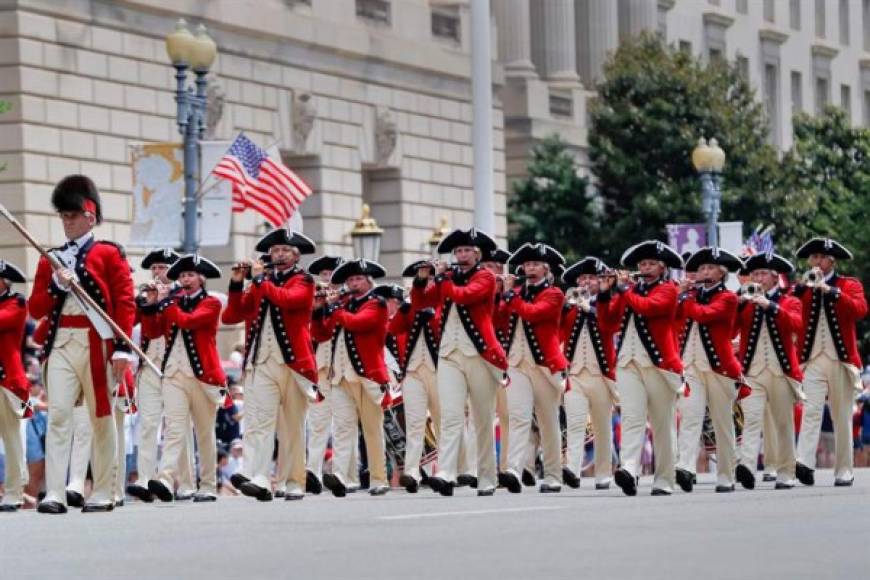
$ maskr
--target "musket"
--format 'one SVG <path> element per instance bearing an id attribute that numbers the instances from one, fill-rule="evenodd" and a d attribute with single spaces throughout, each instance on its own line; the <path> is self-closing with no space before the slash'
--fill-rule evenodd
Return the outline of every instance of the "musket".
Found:
<path id="1" fill-rule="evenodd" d="M 109 326 L 113 333 L 131 348 L 139 357 L 143 361 L 162 379 L 163 374 L 154 362 L 150 360 L 142 350 L 95 301 L 82 287 L 77 280 L 70 280 L 70 289 L 79 299 L 99 315 L 102 320 Z M 30 233 L 7 209 L 4 205 L 0 202 L 0 212 L 9 222 L 52 266 L 56 270 L 64 267 L 56 257 L 40 245 Z"/>

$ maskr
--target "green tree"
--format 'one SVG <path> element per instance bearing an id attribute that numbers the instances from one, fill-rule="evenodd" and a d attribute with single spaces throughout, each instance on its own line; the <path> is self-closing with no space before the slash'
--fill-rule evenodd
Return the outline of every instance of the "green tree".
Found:
<path id="1" fill-rule="evenodd" d="M 529 176 L 514 183 L 508 205 L 509 245 L 513 249 L 526 242 L 544 241 L 564 253 L 569 262 L 597 250 L 597 221 L 592 201 L 587 194 L 588 181 L 578 174 L 578 165 L 559 136 L 552 136 L 543 140 L 532 149 L 527 168 Z"/>
<path id="2" fill-rule="evenodd" d="M 742 220 L 748 228 L 776 220 L 781 235 L 797 219 L 783 203 L 784 195 L 777 187 L 778 163 L 776 152 L 767 142 L 768 130 L 762 106 L 736 67 L 721 61 L 706 64 L 693 56 L 663 43 L 654 35 L 643 35 L 621 46 L 605 67 L 603 80 L 598 89 L 599 97 L 591 104 L 590 157 L 603 208 L 601 236 L 605 251 L 612 260 L 631 244 L 647 238 L 663 239 L 666 223 L 701 222 L 700 185 L 690 157 L 699 137 L 716 138 L 727 155 L 723 178 L 722 221 Z"/>

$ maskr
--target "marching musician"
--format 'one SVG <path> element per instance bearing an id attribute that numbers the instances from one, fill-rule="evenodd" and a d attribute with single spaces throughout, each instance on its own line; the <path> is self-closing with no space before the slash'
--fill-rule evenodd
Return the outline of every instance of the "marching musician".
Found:
<path id="1" fill-rule="evenodd" d="M 694 282 L 683 280 L 680 284 L 681 293 L 679 298 L 686 321 L 681 340 L 681 346 L 687 386 L 686 396 L 680 399 L 679 406 L 681 419 L 678 440 L 678 462 L 676 468 L 676 482 L 686 492 L 692 492 L 705 413 L 708 408 L 716 438 L 717 474 L 716 492 L 733 492 L 735 487 L 736 441 L 733 418 L 733 405 L 742 381 L 742 368 L 734 353 L 731 341 L 737 313 L 737 295 L 725 287 L 728 272 L 735 272 L 743 266 L 739 258 L 723 249 L 715 247 L 706 247 L 695 252 L 685 264 L 686 271 L 695 273 Z"/>
<path id="2" fill-rule="evenodd" d="M 251 285 L 243 292 L 247 262 L 241 263 L 233 271 L 230 282 L 228 306 L 222 317 L 225 324 L 248 320 L 249 331 L 246 340 L 245 370 L 252 376 L 246 393 L 246 427 L 244 441 L 244 481 L 237 480 L 239 489 L 244 494 L 262 501 L 272 501 L 271 467 L 279 413 L 283 413 L 282 429 L 278 433 L 278 445 L 289 454 L 289 475 L 286 479 L 285 500 L 303 499 L 305 491 L 305 419 L 308 403 L 316 397 L 318 377 L 309 328 L 315 290 L 313 277 L 297 265 L 301 255 L 315 253 L 314 243 L 302 234 L 279 227 L 264 235 L 256 245 L 256 252 L 269 252 L 271 273 L 266 275 L 262 262 L 257 261 L 250 265 Z"/>
<path id="3" fill-rule="evenodd" d="M 522 492 L 520 477 L 530 457 L 529 445 L 533 414 L 539 427 L 544 464 L 544 478 L 539 487 L 541 493 L 552 493 L 562 491 L 561 432 L 559 418 L 560 401 L 567 382 L 567 361 L 560 347 L 559 321 L 565 295 L 553 283 L 551 270 L 564 264 L 564 258 L 553 248 L 543 243 L 526 244 L 520 247 L 508 261 L 509 266 L 523 266 L 525 281 L 520 285 L 511 279 L 503 299 L 511 314 L 509 332 L 508 358 L 510 383 L 507 394 L 511 432 L 513 439 L 508 460 L 508 469 L 499 476 L 500 482 L 512 493 Z"/>
<path id="4" fill-rule="evenodd" d="M 488 270 L 483 269 L 479 262 L 482 251 L 495 249 L 495 242 L 487 235 L 473 228 L 469 230 L 455 230 L 443 238 L 437 249 L 439 254 L 452 253 L 456 264 L 448 270 L 447 264 L 439 264 L 435 282 L 427 291 L 434 292 L 441 311 L 441 336 L 437 374 L 438 394 L 442 412 L 438 454 L 439 462 L 437 475 L 430 478 L 430 485 L 434 491 L 446 496 L 452 495 L 456 484 L 465 418 L 466 399 L 470 399 L 471 420 L 475 426 L 478 470 L 478 496 L 489 496 L 495 492 L 497 480 L 492 423 L 495 412 L 496 395 L 507 369 L 507 361 L 503 350 L 496 337 L 492 321 L 493 306 L 496 289 L 496 277 Z"/>
<path id="5" fill-rule="evenodd" d="M 803 379 L 794 338 L 802 328 L 802 309 L 800 301 L 780 288 L 780 275 L 790 275 L 794 269 L 793 265 L 781 256 L 772 253 L 752 255 L 744 262 L 751 281 L 741 289 L 738 322 L 740 338 L 740 356 L 747 382 L 751 387 L 751 393 L 741 402 L 744 419 L 736 476 L 743 486 L 749 489 L 754 488 L 759 442 L 763 427 L 764 439 L 769 443 L 765 447 L 764 458 L 765 470 L 776 473 L 775 489 L 790 489 L 794 487 L 796 457 L 795 453 L 794 406 L 802 397 L 800 384 Z"/>
<path id="6" fill-rule="evenodd" d="M 0 259 L 0 389 L 3 395 L 0 399 L 0 434 L 5 450 L 5 490 L 0 507 L 0 512 L 16 512 L 23 504 L 23 492 L 29 478 L 21 432 L 22 420 L 33 415 L 29 405 L 30 387 L 23 365 L 21 348 L 24 341 L 27 306 L 25 296 L 13 291 L 12 284 L 26 282 L 23 272 L 13 264 Z"/>
<path id="7" fill-rule="evenodd" d="M 616 374 L 617 386 L 622 411 L 622 434 L 621 465 L 613 477 L 626 495 L 636 495 L 640 469 L 640 458 L 645 439 L 647 415 L 652 426 L 654 451 L 656 459 L 652 495 L 671 495 L 674 486 L 675 470 L 674 426 L 677 398 L 682 389 L 682 368 L 674 333 L 674 323 L 678 292 L 676 284 L 667 279 L 668 268 L 682 268 L 683 264 L 680 254 L 662 242 L 649 240 L 629 248 L 621 258 L 622 266 L 639 270 L 640 281 L 632 284 L 627 274 L 602 279 L 598 301 L 599 312 L 606 317 L 608 324 L 621 324 Z"/>
<path id="8" fill-rule="evenodd" d="M 512 254 L 503 249 L 497 248 L 483 250 L 480 260 L 482 267 L 493 273 L 496 277 L 496 292 L 493 310 L 493 324 L 497 338 L 503 349 L 507 351 L 510 319 L 510 312 L 504 305 L 502 298 L 504 293 L 505 265 Z M 498 389 L 496 401 L 496 411 L 499 427 L 498 473 L 505 472 L 508 468 L 509 438 L 509 415 L 506 389 Z"/>
<path id="9" fill-rule="evenodd" d="M 136 389 L 140 437 L 137 452 L 137 481 L 128 485 L 126 490 L 128 494 L 148 503 L 153 501 L 153 494 L 147 489 L 148 481 L 155 478 L 157 474 L 158 441 L 163 415 L 163 399 L 161 378 L 143 363 L 139 365 Z M 168 286 L 170 295 L 181 290 L 166 277 L 169 268 L 180 256 L 169 247 L 149 252 L 142 261 L 140 267 L 150 272 L 152 279 L 151 284 L 145 285 L 143 289 L 151 288 L 154 283 Z M 195 489 L 192 450 L 192 427 L 182 447 L 179 468 L 179 489 L 175 499 L 192 497 Z M 163 361 L 166 345 L 165 339 L 162 335 L 152 339 L 141 336 L 142 347 L 148 357 L 154 361 Z M 143 314 L 156 312 L 157 304 L 146 304 L 147 299 L 143 291 L 137 298 L 137 314 L 140 320 Z"/>
<path id="10" fill-rule="evenodd" d="M 324 315 L 327 326 L 333 333 L 330 376 L 334 423 L 334 439 L 333 474 L 324 474 L 323 483 L 337 497 L 345 497 L 350 474 L 353 450 L 358 444 L 357 425 L 361 424 L 366 447 L 370 478 L 370 494 L 374 496 L 385 495 L 389 490 L 385 466 L 384 418 L 383 407 L 389 404 L 389 374 L 385 363 L 384 352 L 388 321 L 387 305 L 384 299 L 372 292 L 374 279 L 383 277 L 387 274 L 381 265 L 371 261 L 361 259 L 343 262 L 333 273 L 331 280 L 334 284 L 346 284 L 351 296 L 344 303 L 339 296 L 330 296 Z"/>
<path id="11" fill-rule="evenodd" d="M 416 493 L 419 487 L 420 475 L 420 463 L 424 447 L 424 440 L 427 416 L 431 416 L 436 439 L 440 438 L 440 406 L 438 397 L 436 375 L 437 356 L 440 334 L 440 321 L 437 302 L 433 298 L 434 294 L 425 292 L 430 277 L 418 275 L 419 269 L 434 270 L 431 261 L 421 260 L 411 264 L 403 270 L 402 275 L 413 279 L 409 302 L 404 304 L 391 323 L 391 330 L 405 333 L 407 337 L 403 356 L 402 376 L 402 396 L 404 404 L 406 430 L 406 448 L 403 472 L 398 482 L 410 493 Z"/>
<path id="12" fill-rule="evenodd" d="M 825 401 L 827 396 L 834 428 L 835 448 L 835 486 L 851 486 L 854 480 L 851 426 L 852 409 L 856 394 L 861 391 L 860 372 L 862 366 L 856 339 L 856 324 L 867 315 L 868 309 L 863 287 L 859 279 L 839 275 L 836 271 L 837 260 L 848 260 L 852 258 L 851 252 L 834 240 L 827 238 L 812 238 L 797 251 L 797 258 L 806 259 L 811 269 L 803 279 L 794 286 L 794 295 L 801 300 L 803 309 L 803 323 L 800 335 L 801 354 L 800 358 L 804 374 L 804 390 L 806 397 L 797 451 L 796 477 L 804 485 L 813 485 L 817 446 Z"/>
<path id="13" fill-rule="evenodd" d="M 595 489 L 608 490 L 612 479 L 612 441 L 613 437 L 612 414 L 613 405 L 618 404 L 615 385 L 615 350 L 613 336 L 618 327 L 607 323 L 604 317 L 598 315 L 597 300 L 600 278 L 610 270 L 599 258 L 587 257 L 568 268 L 562 276 L 563 282 L 571 288 L 561 318 L 561 333 L 565 355 L 569 364 L 569 389 L 563 396 L 567 427 L 567 443 L 566 464 L 563 470 L 563 478 L 568 487 L 577 488 L 580 484 L 580 474 L 585 452 L 587 416 L 591 416 L 594 444 Z"/>
<path id="14" fill-rule="evenodd" d="M 146 304 L 157 304 L 156 312 L 142 315 L 142 332 L 149 339 L 165 337 L 166 347 L 162 363 L 165 424 L 163 450 L 156 477 L 148 482 L 148 490 L 163 502 L 173 501 L 172 487 L 179 473 L 182 452 L 192 420 L 195 429 L 200 461 L 200 487 L 193 497 L 194 502 L 216 502 L 216 442 L 215 425 L 217 407 L 227 401 L 226 379 L 217 350 L 216 337 L 222 305 L 219 299 L 208 294 L 204 280 L 221 277 L 220 269 L 210 261 L 196 254 L 190 254 L 176 260 L 167 272 L 167 278 L 180 283 L 181 291 L 169 296 L 170 287 L 159 285 L 147 292 Z"/>
<path id="15" fill-rule="evenodd" d="M 72 432 L 72 410 L 81 395 L 89 409 L 94 436 L 92 457 L 93 491 L 83 508 L 84 512 L 111 511 L 114 507 L 116 440 L 111 401 L 112 385 L 122 380 L 130 364 L 130 346 L 114 334 L 106 322 L 70 289 L 74 279 L 128 337 L 131 332 L 135 316 L 134 294 L 130 268 L 122 248 L 113 242 L 96 240 L 92 231 L 102 220 L 99 192 L 91 179 L 82 175 L 70 175 L 59 181 L 52 194 L 52 204 L 60 215 L 68 242 L 52 251 L 62 265 L 55 272 L 47 258 L 40 258 L 29 303 L 30 315 L 37 319 L 48 316 L 49 324 L 43 355 L 45 361 L 45 384 L 50 393 L 46 445 L 46 495 L 37 508 L 40 513 L 61 514 L 67 511 L 64 485 L 69 463 Z"/>

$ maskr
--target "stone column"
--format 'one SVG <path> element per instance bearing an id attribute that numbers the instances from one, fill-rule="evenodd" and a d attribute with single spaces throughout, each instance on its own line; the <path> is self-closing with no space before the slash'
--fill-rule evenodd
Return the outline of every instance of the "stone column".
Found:
<path id="1" fill-rule="evenodd" d="M 571 87 L 579 85 L 576 62 L 574 0 L 535 0 L 532 5 L 531 13 L 532 33 L 532 58 L 538 69 L 551 84 Z"/>
<path id="2" fill-rule="evenodd" d="M 601 79 L 603 64 L 611 53 L 617 50 L 619 38 L 618 4 L 612 0 L 576 0 L 575 9 L 575 19 L 577 54 L 577 61 L 582 81 L 586 87 L 591 87 Z"/>
<path id="3" fill-rule="evenodd" d="M 620 38 L 625 38 L 639 35 L 642 31 L 648 31 L 655 32 L 658 28 L 658 0 L 619 0 L 619 34 Z"/>
<path id="4" fill-rule="evenodd" d="M 531 57 L 530 7 L 529 0 L 500 0 L 493 3 L 497 27 L 499 56 L 504 64 L 506 77 L 537 77 Z"/>

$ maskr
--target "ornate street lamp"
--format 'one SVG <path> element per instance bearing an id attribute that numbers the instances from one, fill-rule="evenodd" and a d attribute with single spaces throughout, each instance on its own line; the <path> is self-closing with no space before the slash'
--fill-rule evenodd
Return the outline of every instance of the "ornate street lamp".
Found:
<path id="1" fill-rule="evenodd" d="M 717 223 L 721 205 L 721 189 L 722 171 L 726 158 L 725 153 L 719 146 L 715 138 L 710 139 L 709 145 L 705 138 L 701 137 L 691 156 L 692 163 L 698 172 L 701 183 L 702 197 L 702 208 L 707 224 L 707 246 L 718 246 L 718 236 Z"/>
<path id="2" fill-rule="evenodd" d="M 356 223 L 350 234 L 352 241 L 355 257 L 377 262 L 379 258 L 381 241 L 383 234 L 383 230 L 379 228 L 375 219 L 371 217 L 371 210 L 369 204 L 363 204 L 361 217 Z"/>
<path id="3" fill-rule="evenodd" d="M 185 196 L 183 201 L 184 225 L 183 250 L 187 253 L 195 253 L 198 247 L 197 230 L 198 211 L 196 195 L 199 175 L 198 150 L 199 140 L 203 138 L 206 124 L 207 86 L 206 76 L 217 55 L 216 43 L 208 36 L 205 25 L 198 25 L 196 37 L 190 32 L 184 19 L 180 19 L 176 25 L 176 29 L 166 37 L 166 49 L 170 60 L 176 71 L 177 127 L 183 138 L 184 156 Z M 188 67 L 195 73 L 195 88 L 186 84 Z"/>

